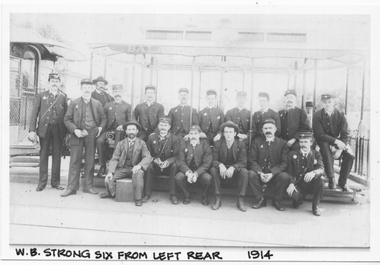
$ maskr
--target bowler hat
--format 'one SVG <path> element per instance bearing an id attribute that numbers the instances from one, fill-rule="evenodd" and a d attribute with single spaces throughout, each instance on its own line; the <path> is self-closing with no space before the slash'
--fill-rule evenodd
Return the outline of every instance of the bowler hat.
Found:
<path id="1" fill-rule="evenodd" d="M 135 121 L 129 121 L 123 124 L 123 130 L 125 131 L 129 125 L 135 125 L 139 131 L 141 128 L 140 124 Z"/>
<path id="2" fill-rule="evenodd" d="M 97 77 L 99 78 L 93 80 L 92 82 L 94 85 L 98 82 L 104 82 L 106 86 L 108 83 L 107 79 L 106 81 L 102 76 Z"/>
<path id="3" fill-rule="evenodd" d="M 297 96 L 296 90 L 292 89 L 290 89 L 286 91 L 284 95 L 285 96 L 289 95 L 287 94 L 292 94 L 296 96 Z"/>
<path id="4" fill-rule="evenodd" d="M 223 134 L 224 133 L 224 129 L 225 127 L 234 128 L 235 132 L 237 133 L 239 132 L 239 128 L 238 125 L 237 125 L 231 121 L 228 121 L 224 123 L 220 126 L 220 130 Z"/>

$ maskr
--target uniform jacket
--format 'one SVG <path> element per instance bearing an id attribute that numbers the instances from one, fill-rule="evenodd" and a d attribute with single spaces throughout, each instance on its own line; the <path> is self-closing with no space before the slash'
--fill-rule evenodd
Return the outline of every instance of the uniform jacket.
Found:
<path id="1" fill-rule="evenodd" d="M 261 117 L 260 116 L 261 111 L 258 111 L 253 114 L 252 123 L 252 139 L 259 137 L 262 135 L 262 122 L 270 118 L 275 120 L 276 126 L 277 127 L 276 136 L 280 136 L 281 130 L 281 124 L 279 116 L 279 114 L 275 111 L 269 108 L 266 112 L 263 113 Z"/>
<path id="2" fill-rule="evenodd" d="M 194 160 L 197 170 L 195 171 L 199 176 L 208 171 L 211 166 L 212 160 L 213 160 L 212 155 L 212 151 L 210 146 L 206 140 L 201 140 L 200 143 L 195 146 L 195 149 L 190 143 L 190 141 L 183 142 L 181 149 L 178 154 L 177 163 L 180 171 L 185 174 L 187 171 L 191 170 L 189 167 L 191 162 L 194 156 Z"/>
<path id="3" fill-rule="evenodd" d="M 169 132 L 167 142 L 164 148 L 163 154 L 164 154 L 167 161 L 168 161 L 169 165 L 176 162 L 176 159 L 179 151 L 180 145 L 180 140 L 177 136 L 170 133 Z M 160 153 L 161 151 L 158 143 L 160 138 L 159 134 L 155 133 L 152 133 L 148 138 L 147 143 L 147 147 L 150 152 L 152 158 L 160 158 Z"/>
<path id="4" fill-rule="evenodd" d="M 348 124 L 344 113 L 336 109 L 334 111 L 330 119 L 324 109 L 323 109 L 316 112 L 313 117 L 313 124 L 314 136 L 317 141 L 323 141 L 333 145 L 336 139 L 338 139 L 347 144 L 349 135 L 348 130 Z"/>
<path id="5" fill-rule="evenodd" d="M 146 145 L 144 141 L 136 137 L 134 147 L 133 146 L 132 165 L 140 165 L 145 172 L 151 161 L 151 157 Z M 125 163 L 129 146 L 128 139 L 126 138 L 118 143 L 113 154 L 112 158 L 109 163 L 109 169 L 108 173 L 114 173 L 117 168 L 123 168 Z"/>
<path id="6" fill-rule="evenodd" d="M 207 133 L 208 129 L 210 125 L 209 115 L 211 118 L 211 122 L 212 126 L 211 130 L 215 136 L 219 131 L 220 125 L 223 123 L 225 119 L 223 111 L 215 107 L 209 112 L 207 107 L 205 108 L 199 112 L 198 117 L 199 124 L 201 128 L 204 133 Z"/>
<path id="7" fill-rule="evenodd" d="M 268 144 L 265 137 L 261 136 L 263 137 L 256 138 L 252 143 L 248 157 L 248 169 L 256 171 L 257 173 L 262 172 L 267 162 L 268 155 L 269 153 L 271 161 L 271 165 L 270 172 L 274 175 L 286 170 L 287 164 L 287 157 L 288 151 L 287 142 L 277 137 L 274 137 L 274 141 L 269 145 Z"/>
<path id="8" fill-rule="evenodd" d="M 287 161 L 287 168 L 286 172 L 292 177 L 292 182 L 294 183 L 297 179 L 302 178 L 304 177 L 306 173 L 313 171 L 317 174 L 323 174 L 324 172 L 324 168 L 321 155 L 318 151 L 314 150 L 311 150 L 307 156 L 307 161 L 306 170 L 303 168 L 301 168 L 300 160 L 302 156 L 302 152 L 300 150 L 296 150 L 288 153 Z"/>
<path id="9" fill-rule="evenodd" d="M 79 139 L 74 133 L 74 129 L 85 129 L 83 128 L 79 128 L 82 118 L 85 119 L 85 115 L 82 115 L 82 105 L 84 103 L 81 97 L 72 101 L 69 106 L 64 119 L 64 123 L 66 127 L 72 135 L 71 136 L 70 140 L 72 144 L 78 143 Z M 102 130 L 104 130 L 106 123 L 106 116 L 103 108 L 100 102 L 92 98 L 90 98 L 93 110 L 95 123 L 96 123 L 97 127 L 102 127 Z"/>
<path id="10" fill-rule="evenodd" d="M 156 102 L 153 102 L 151 106 L 148 108 L 148 106 L 146 102 L 139 104 L 135 107 L 134 114 L 136 121 L 141 125 L 143 133 L 149 131 L 148 127 L 150 122 L 150 131 L 154 132 L 157 127 L 159 119 L 165 116 L 164 109 L 163 105 L 160 104 Z"/>
<path id="11" fill-rule="evenodd" d="M 237 171 L 241 169 L 241 168 L 245 168 L 247 164 L 247 158 L 246 145 L 241 141 L 234 140 L 233 147 L 232 145 L 233 151 L 234 164 L 232 165 Z M 213 151 L 213 159 L 212 166 L 217 167 L 221 164 L 221 163 L 225 165 L 227 160 L 227 150 L 228 150 L 226 141 L 224 137 L 222 137 L 218 142 L 217 140 L 214 144 Z"/>
<path id="12" fill-rule="evenodd" d="M 180 105 L 176 107 L 175 107 L 170 110 L 168 115 L 171 119 L 171 132 L 176 135 L 179 131 L 181 127 L 181 123 L 182 123 L 186 133 L 187 134 L 189 133 L 190 125 L 190 106 L 186 105 L 183 109 L 181 118 L 181 109 Z M 192 114 L 192 125 L 199 125 L 197 111 L 193 107 Z"/>
<path id="13" fill-rule="evenodd" d="M 48 110 L 54 101 L 54 97 L 49 91 L 45 91 L 38 94 L 34 103 L 30 119 L 29 126 L 29 131 L 35 131 L 39 137 L 44 138 L 46 133 L 47 127 L 49 123 L 49 119 L 51 112 L 52 114 L 52 109 Z M 60 134 L 63 139 L 66 135 L 66 131 L 67 133 L 66 127 L 64 123 L 64 117 L 66 113 L 67 109 L 67 98 L 63 93 L 58 93 L 56 104 L 55 102 L 57 115 L 59 116 L 59 124 Z M 38 126 L 37 123 L 37 117 L 38 119 Z M 37 126 L 37 131 L 35 130 Z"/>
<path id="14" fill-rule="evenodd" d="M 293 138 L 298 139 L 300 130 L 301 131 L 306 131 L 311 132 L 311 125 L 307 117 L 306 111 L 297 107 L 291 108 L 288 112 L 287 118 L 285 120 L 285 111 L 287 110 L 283 110 L 279 111 L 279 113 L 281 124 L 281 133 L 280 138 L 281 138 L 287 141 Z"/>
<path id="15" fill-rule="evenodd" d="M 107 103 L 112 101 L 115 99 L 107 93 L 105 92 L 103 92 L 104 96 L 100 95 L 96 90 L 92 92 L 92 98 L 93 98 L 99 101 L 102 105 L 103 106 Z"/>
<path id="16" fill-rule="evenodd" d="M 131 105 L 122 100 L 118 105 L 115 101 L 114 101 L 107 103 L 104 107 L 104 111 L 106 116 L 107 122 L 105 129 L 106 132 L 113 124 L 116 119 L 116 121 L 117 126 L 122 125 L 128 121 L 131 120 Z"/>
<path id="17" fill-rule="evenodd" d="M 241 121 L 242 130 L 240 132 L 240 133 L 247 134 L 250 129 L 250 111 L 245 108 L 243 108 L 240 112 L 239 108 L 236 107 L 232 109 L 227 111 L 226 116 L 226 121 L 231 121 L 238 125 L 240 127 L 239 125 Z"/>

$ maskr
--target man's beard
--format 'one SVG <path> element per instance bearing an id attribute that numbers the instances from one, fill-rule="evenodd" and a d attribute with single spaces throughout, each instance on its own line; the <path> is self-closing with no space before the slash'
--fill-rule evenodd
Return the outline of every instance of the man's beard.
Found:
<path id="1" fill-rule="evenodd" d="M 132 133 L 128 133 L 130 134 L 127 134 L 127 137 L 132 140 L 136 138 L 136 134 Z"/>

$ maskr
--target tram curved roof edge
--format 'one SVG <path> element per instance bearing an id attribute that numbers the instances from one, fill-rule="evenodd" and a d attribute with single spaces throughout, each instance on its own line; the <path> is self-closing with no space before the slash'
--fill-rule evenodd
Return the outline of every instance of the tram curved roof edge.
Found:
<path id="1" fill-rule="evenodd" d="M 89 59 L 85 55 L 69 47 L 62 43 L 53 40 L 47 39 L 41 36 L 36 32 L 34 30 L 21 28 L 14 26 L 12 26 L 10 33 L 10 42 L 13 43 L 27 44 L 34 45 L 39 51 L 43 60 L 54 60 L 55 56 L 53 55 L 58 55 L 68 61 L 85 61 Z"/>

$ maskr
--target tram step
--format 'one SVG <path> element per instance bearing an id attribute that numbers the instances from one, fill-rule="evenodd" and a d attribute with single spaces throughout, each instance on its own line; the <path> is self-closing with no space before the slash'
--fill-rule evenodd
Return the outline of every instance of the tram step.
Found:
<path id="1" fill-rule="evenodd" d="M 15 162 L 11 162 L 10 165 L 10 167 L 39 167 L 39 163 L 29 163 Z"/>
<path id="2" fill-rule="evenodd" d="M 28 163 L 39 163 L 40 158 L 38 157 L 40 156 L 15 156 L 10 158 L 10 162 Z"/>

